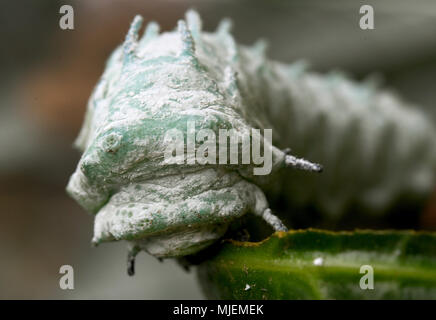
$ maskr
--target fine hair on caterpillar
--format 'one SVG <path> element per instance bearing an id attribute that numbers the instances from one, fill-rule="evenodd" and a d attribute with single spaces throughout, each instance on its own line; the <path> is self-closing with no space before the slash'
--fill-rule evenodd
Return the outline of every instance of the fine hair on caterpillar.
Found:
<path id="1" fill-rule="evenodd" d="M 183 257 L 203 250 L 222 237 L 232 223 L 246 214 L 258 215 L 276 231 L 283 231 L 287 228 L 272 209 L 265 195 L 267 186 L 274 184 L 274 192 L 284 196 L 291 216 L 293 207 L 314 206 L 325 219 L 339 220 L 351 204 L 363 207 L 369 215 L 378 216 L 404 192 L 426 195 L 434 184 L 434 170 L 436 161 L 435 132 L 433 125 L 424 115 L 391 93 L 368 84 L 359 84 L 337 72 L 325 75 L 312 72 L 299 62 L 285 64 L 267 59 L 265 46 L 261 42 L 251 47 L 237 44 L 230 32 L 230 20 L 223 20 L 215 32 L 203 32 L 199 15 L 191 9 L 173 31 L 160 33 L 158 24 L 149 22 L 140 38 L 142 18 L 135 16 L 123 44 L 111 54 L 101 78 L 90 98 L 82 128 L 75 144 L 83 152 L 66 190 L 83 208 L 95 215 L 93 244 L 126 239 L 133 248 L 128 258 L 131 263 L 138 252 L 145 251 L 159 258 Z M 319 162 L 326 169 L 320 175 L 305 171 L 321 172 L 322 168 Z"/>

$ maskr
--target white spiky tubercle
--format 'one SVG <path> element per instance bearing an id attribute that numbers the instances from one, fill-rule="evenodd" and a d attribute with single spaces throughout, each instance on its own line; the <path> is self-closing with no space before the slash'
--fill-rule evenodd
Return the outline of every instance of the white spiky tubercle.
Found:
<path id="1" fill-rule="evenodd" d="M 285 192 L 291 203 L 315 203 L 319 210 L 329 216 L 340 217 L 349 203 L 356 203 L 368 208 L 369 212 L 380 212 L 402 192 L 409 191 L 424 194 L 432 187 L 436 154 L 434 129 L 421 113 L 405 105 L 390 93 L 376 90 L 369 84 L 357 84 L 336 73 L 324 76 L 309 72 L 299 63 L 285 65 L 265 59 L 265 46 L 261 43 L 251 47 L 237 45 L 230 33 L 230 21 L 224 20 L 213 34 L 201 31 L 201 21 L 194 11 L 187 12 L 187 23 L 180 21 L 177 30 L 160 34 L 157 24 L 149 23 L 141 39 L 137 39 L 142 20 L 139 16 L 134 19 L 125 41 L 110 57 L 105 71 L 90 100 L 84 125 L 76 143 L 84 153 L 78 167 L 69 184 L 68 192 L 88 210 L 96 213 L 94 242 L 128 239 L 157 257 L 178 256 L 196 252 L 219 238 L 232 220 L 250 211 L 264 217 L 271 225 L 281 228 L 281 222 L 272 215 L 261 188 L 263 181 L 243 168 L 221 167 L 173 167 L 162 165 L 163 143 L 159 138 L 170 125 L 195 118 L 200 127 L 212 128 L 220 122 L 244 135 L 250 128 L 273 129 L 274 144 L 279 148 L 291 147 L 294 153 L 324 164 L 324 174 L 314 176 L 291 170 L 279 177 L 286 179 L 280 192 Z M 102 135 L 108 141 L 106 132 L 111 132 L 109 154 L 114 150 L 114 141 L 125 141 L 115 133 L 120 126 L 129 137 L 129 148 L 115 163 L 100 152 Z M 274 171 L 286 166 L 319 171 L 319 166 L 292 156 L 273 146 Z M 209 214 L 190 223 L 181 215 L 181 207 L 186 212 L 198 212 L 206 210 Z M 205 205 L 208 197 L 220 198 L 211 206 Z M 160 225 L 154 228 L 149 220 L 157 217 Z M 141 126 L 147 126 L 148 137 L 142 136 Z M 187 193 L 186 188 L 197 190 L 192 194 Z"/>

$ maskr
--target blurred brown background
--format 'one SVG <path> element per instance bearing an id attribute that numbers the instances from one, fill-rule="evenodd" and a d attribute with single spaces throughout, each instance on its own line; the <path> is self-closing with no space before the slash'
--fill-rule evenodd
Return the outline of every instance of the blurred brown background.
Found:
<path id="1" fill-rule="evenodd" d="M 0 13 L 2 25 L 0 29 L 2 48 L 0 52 L 0 151 L 0 298 L 80 298 L 199 299 L 203 297 L 193 275 L 185 272 L 171 261 L 160 262 L 145 254 L 140 254 L 137 261 L 137 275 L 130 279 L 125 272 L 126 249 L 123 243 L 103 245 L 98 248 L 90 248 L 94 220 L 64 193 L 65 186 L 79 158 L 78 152 L 72 149 L 72 143 L 79 130 L 88 98 L 103 69 L 106 58 L 122 40 L 134 15 L 140 12 L 146 21 L 156 20 L 164 31 L 172 29 L 188 8 L 196 8 L 202 16 L 205 30 L 212 31 L 222 17 L 231 17 L 234 22 L 233 32 L 239 43 L 250 44 L 259 38 L 265 38 L 270 42 L 269 57 L 289 62 L 302 58 L 308 59 L 316 71 L 342 69 L 358 80 L 371 73 L 381 74 L 386 86 L 399 92 L 408 100 L 420 105 L 436 122 L 436 2 L 431 0 L 335 1 L 208 0 L 204 1 L 86 0 L 54 1 L 11 1 L 2 1 Z M 375 30 L 363 31 L 358 28 L 359 9 L 362 4 L 374 5 L 375 13 Z M 69 3 L 75 10 L 75 31 L 59 29 L 59 7 Z M 73 265 L 75 272 L 75 290 L 59 289 L 59 267 L 65 264 Z M 436 229 L 436 196 L 422 219 L 421 229 Z"/>

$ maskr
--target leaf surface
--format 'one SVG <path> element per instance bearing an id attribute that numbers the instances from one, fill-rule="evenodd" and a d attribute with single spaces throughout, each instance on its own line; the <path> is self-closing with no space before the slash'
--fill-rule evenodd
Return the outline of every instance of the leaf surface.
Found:
<path id="1" fill-rule="evenodd" d="M 309 229 L 305 230 L 276 233 L 264 241 L 254 243 L 229 240 L 224 243 L 218 254 L 198 267 L 198 274 L 202 287 L 208 298 L 223 299 L 436 299 L 436 234 L 410 231 L 370 231 L 334 232 Z M 373 271 L 373 289 L 362 289 L 370 283 L 371 271 L 361 266 L 369 266 Z"/>

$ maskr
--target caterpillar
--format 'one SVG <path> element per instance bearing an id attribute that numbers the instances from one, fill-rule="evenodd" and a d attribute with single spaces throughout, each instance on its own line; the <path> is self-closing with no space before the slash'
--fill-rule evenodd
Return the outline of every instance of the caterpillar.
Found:
<path id="1" fill-rule="evenodd" d="M 77 167 L 68 184 L 67 191 L 82 207 L 95 215 L 93 244 L 126 239 L 132 246 L 129 256 L 131 266 L 138 251 L 143 250 L 159 258 L 180 257 L 198 252 L 222 237 L 231 223 L 248 212 L 261 217 L 277 231 L 286 230 L 286 226 L 272 213 L 263 190 L 273 181 L 275 192 L 285 194 L 289 202 L 314 204 L 328 217 L 340 217 L 349 203 L 358 203 L 374 214 L 379 213 L 404 191 L 426 194 L 434 183 L 434 166 L 436 162 L 435 129 L 423 114 L 403 102 L 391 92 L 379 89 L 370 83 L 357 83 L 337 72 L 324 75 L 309 71 L 302 62 L 284 64 L 267 59 L 263 41 L 250 47 L 237 44 L 230 32 L 232 22 L 223 19 L 215 32 L 204 32 L 199 15 L 191 9 L 174 31 L 160 33 L 158 24 L 150 22 L 139 39 L 142 17 L 135 17 L 123 43 L 109 57 L 105 70 L 89 100 L 83 126 L 75 144 L 83 153 Z M 170 142 L 165 139 L 165 132 L 171 129 L 181 130 L 186 140 L 189 133 L 186 124 L 192 121 L 196 130 L 207 129 L 218 134 L 220 129 L 233 129 L 238 136 L 250 135 L 251 129 L 272 129 L 272 142 L 264 141 L 263 145 L 272 153 L 272 173 L 266 176 L 252 174 L 253 164 L 168 164 L 164 156 Z M 320 175 L 284 168 L 295 168 L 307 171 L 321 171 L 321 163 L 325 169 Z M 288 147 L 304 159 L 292 156 Z"/>

